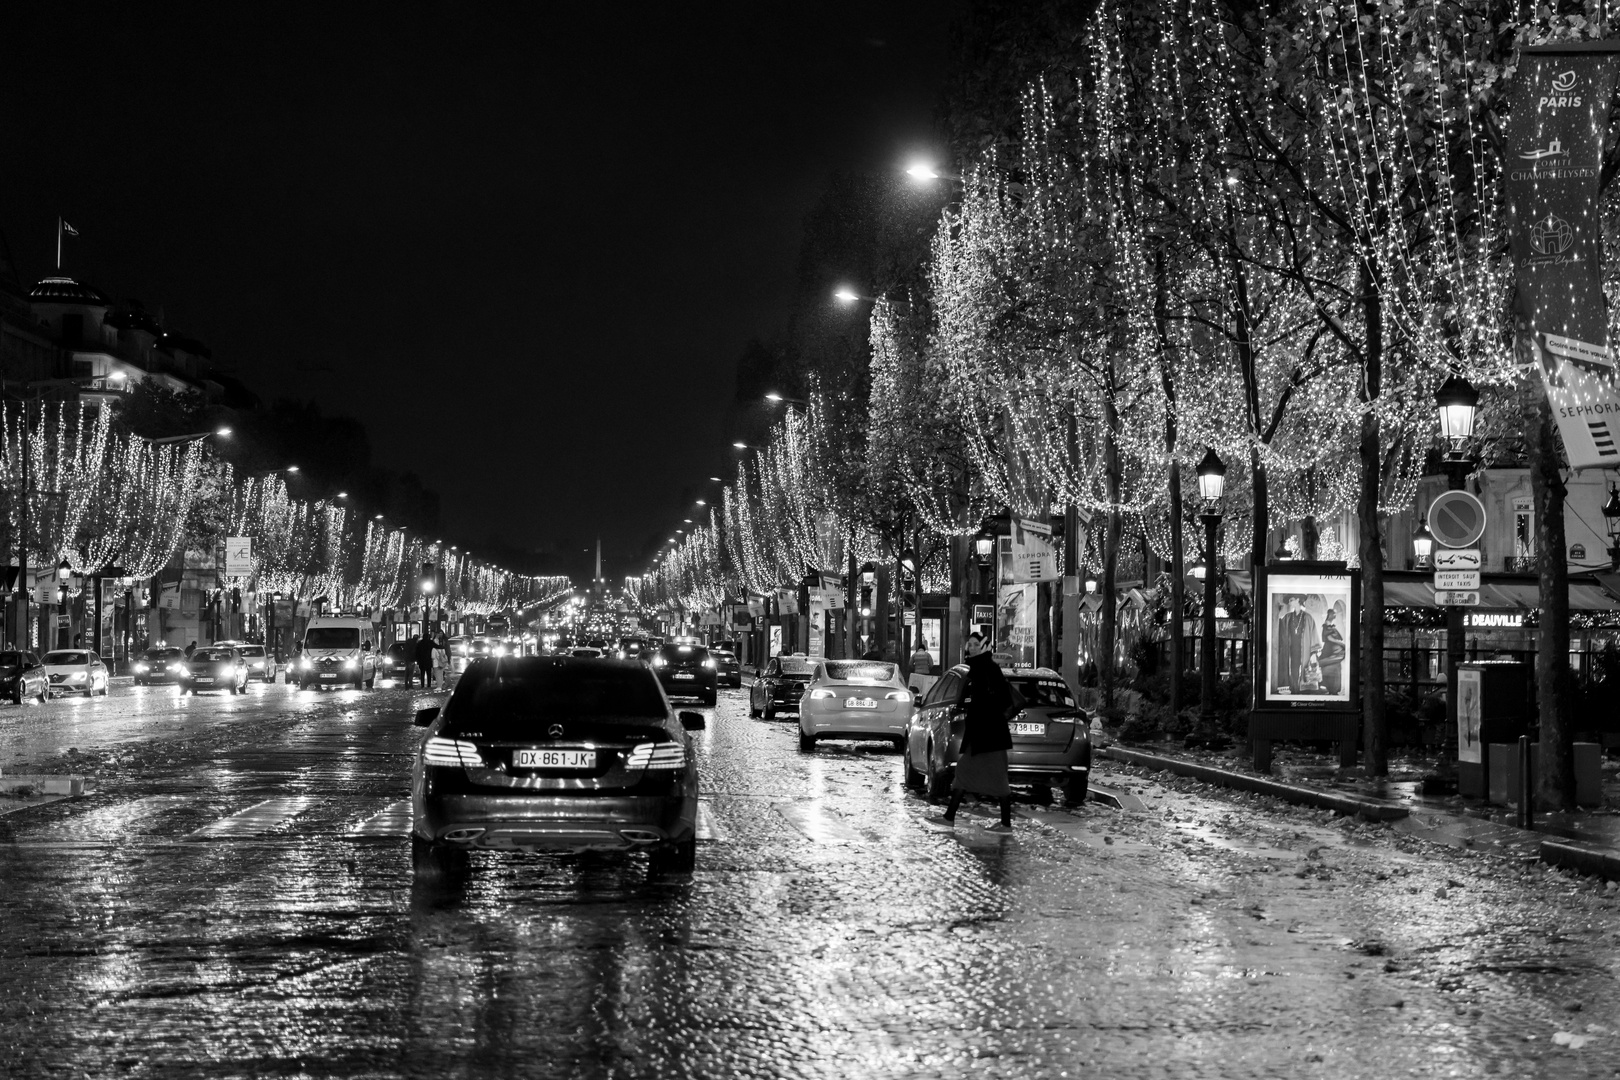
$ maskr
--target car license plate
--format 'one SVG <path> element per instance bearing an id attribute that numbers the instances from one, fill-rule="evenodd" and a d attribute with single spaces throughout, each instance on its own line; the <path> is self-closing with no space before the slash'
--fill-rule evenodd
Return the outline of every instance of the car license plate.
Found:
<path id="1" fill-rule="evenodd" d="M 850 697 L 843 702 L 846 709 L 877 709 L 877 703 L 875 699 Z"/>
<path id="2" fill-rule="evenodd" d="M 576 750 L 520 750 L 515 751 L 515 767 L 523 768 L 576 769 L 592 769 L 596 767 L 596 752 Z"/>
<path id="3" fill-rule="evenodd" d="M 194 681 L 200 684 L 205 683 L 211 683 L 215 680 L 211 677 L 199 677 L 194 678 Z"/>
<path id="4" fill-rule="evenodd" d="M 321 679 L 330 679 L 335 680 L 337 677 L 336 673 L 322 673 L 320 676 Z"/>
<path id="5" fill-rule="evenodd" d="M 1011 729 L 1013 734 L 1029 735 L 1044 735 L 1046 732 L 1046 727 L 1044 723 L 1031 723 L 1025 722 L 1011 724 Z"/>
<path id="6" fill-rule="evenodd" d="M 673 678 L 685 680 L 690 680 L 695 678 L 695 674 L 689 673 L 674 673 Z"/>

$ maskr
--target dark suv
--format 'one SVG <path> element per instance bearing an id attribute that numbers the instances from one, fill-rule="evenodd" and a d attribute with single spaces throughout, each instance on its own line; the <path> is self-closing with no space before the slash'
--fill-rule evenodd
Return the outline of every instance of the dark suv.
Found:
<path id="1" fill-rule="evenodd" d="M 750 689 L 749 716 L 773 720 L 779 711 L 798 712 L 802 695 L 815 670 L 815 664 L 821 657 L 810 658 L 801 653 L 774 656 L 759 674 Z"/>
<path id="2" fill-rule="evenodd" d="M 715 705 L 717 700 L 717 663 L 705 646 L 690 644 L 667 644 L 660 647 L 652 659 L 652 667 L 667 695 L 671 697 L 682 696 L 698 697 L 707 705 Z"/>

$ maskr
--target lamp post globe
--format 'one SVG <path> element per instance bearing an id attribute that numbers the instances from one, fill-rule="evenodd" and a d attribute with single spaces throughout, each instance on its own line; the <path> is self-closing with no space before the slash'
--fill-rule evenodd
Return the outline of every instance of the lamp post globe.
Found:
<path id="1" fill-rule="evenodd" d="M 1446 440 L 1448 451 L 1452 453 L 1460 453 L 1467 441 L 1472 438 L 1480 396 L 1479 392 L 1465 379 L 1453 373 L 1437 390 L 1435 397 L 1442 437 Z"/>
<path id="2" fill-rule="evenodd" d="M 1413 536 L 1413 550 L 1417 567 L 1424 568 L 1429 566 L 1435 540 L 1434 536 L 1425 524 L 1420 526 Z"/>

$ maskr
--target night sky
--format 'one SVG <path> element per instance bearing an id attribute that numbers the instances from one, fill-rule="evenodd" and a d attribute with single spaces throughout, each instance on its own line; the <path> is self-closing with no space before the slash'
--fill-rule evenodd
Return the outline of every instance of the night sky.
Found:
<path id="1" fill-rule="evenodd" d="M 52 270 L 57 214 L 76 227 L 63 269 L 117 299 L 139 298 L 174 330 L 203 339 L 221 366 L 267 399 L 295 396 L 366 423 L 377 463 L 416 471 L 442 495 L 446 531 L 473 541 L 498 531 L 515 543 L 568 553 L 557 571 L 589 574 L 588 547 L 600 531 L 611 577 L 640 569 L 629 561 L 680 520 L 683 494 L 728 466 L 724 427 L 738 357 L 750 338 L 779 334 L 794 291 L 802 220 L 835 168 L 886 169 L 929 147 L 954 3 L 828 4 L 243 5 L 9 5 L 0 54 L 4 155 L 0 157 L 0 223 L 27 284 Z"/>

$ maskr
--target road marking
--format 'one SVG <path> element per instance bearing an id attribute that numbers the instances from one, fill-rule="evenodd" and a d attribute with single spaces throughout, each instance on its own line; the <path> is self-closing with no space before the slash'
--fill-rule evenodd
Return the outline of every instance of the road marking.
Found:
<path id="1" fill-rule="evenodd" d="M 712 811 L 706 802 L 700 800 L 697 807 L 695 830 L 695 836 L 698 841 L 724 842 L 729 839 L 725 832 L 715 822 Z"/>
<path id="2" fill-rule="evenodd" d="M 302 813 L 316 802 L 312 797 L 298 796 L 267 800 L 226 817 L 188 835 L 187 840 L 225 839 L 256 836 L 267 832 Z"/>
<path id="3" fill-rule="evenodd" d="M 383 839 L 403 837 L 410 833 L 412 825 L 412 812 L 410 800 L 400 800 L 389 804 L 383 809 L 361 823 L 348 833 L 348 837 L 360 839 Z"/>
<path id="4" fill-rule="evenodd" d="M 818 843 L 841 844 L 862 844 L 866 840 L 861 834 L 818 805 L 776 803 L 773 808 L 779 815 L 809 840 Z"/>

